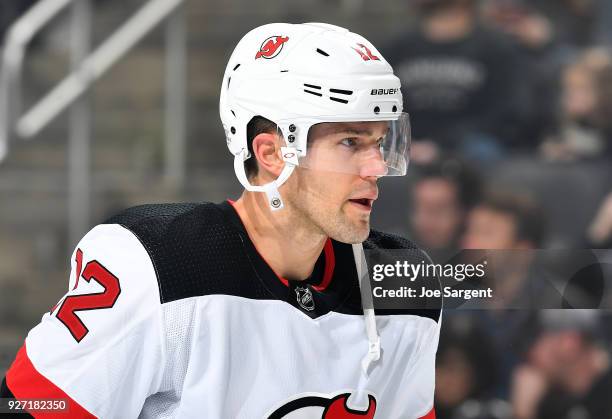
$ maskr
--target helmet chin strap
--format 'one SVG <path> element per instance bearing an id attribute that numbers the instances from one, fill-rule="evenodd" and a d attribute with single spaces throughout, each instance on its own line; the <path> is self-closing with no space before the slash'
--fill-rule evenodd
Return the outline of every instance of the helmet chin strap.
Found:
<path id="1" fill-rule="evenodd" d="M 273 181 L 263 185 L 251 185 L 245 173 L 244 163 L 250 156 L 248 150 L 244 149 L 239 153 L 235 155 L 234 162 L 234 170 L 240 183 L 244 186 L 246 190 L 254 192 L 265 192 L 269 206 L 272 211 L 276 211 L 282 209 L 284 205 L 278 188 L 288 179 L 293 172 L 294 168 L 298 165 L 297 153 L 295 149 L 288 147 L 280 147 L 285 165 L 278 178 Z"/>
<path id="2" fill-rule="evenodd" d="M 378 333 L 375 317 L 373 298 L 365 254 L 362 243 L 352 245 L 353 252 L 358 278 L 362 300 L 362 305 L 364 316 L 365 329 L 368 340 L 368 351 L 362 360 L 362 370 L 366 377 L 370 374 L 370 367 L 381 358 L 381 346 L 380 337 Z"/>

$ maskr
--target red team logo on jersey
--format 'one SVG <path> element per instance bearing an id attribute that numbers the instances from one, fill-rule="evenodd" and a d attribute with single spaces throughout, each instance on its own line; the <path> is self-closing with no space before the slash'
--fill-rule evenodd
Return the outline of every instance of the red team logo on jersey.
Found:
<path id="1" fill-rule="evenodd" d="M 319 417 L 322 419 L 373 419 L 376 409 L 376 400 L 374 396 L 370 394 L 368 396 L 368 408 L 362 411 L 349 408 L 347 402 L 351 394 L 349 393 L 343 393 L 331 398 L 317 395 L 315 396 L 303 396 L 289 401 L 269 415 L 267 419 L 281 419 L 289 416 L 293 417 L 297 414 L 300 417 Z"/>
<path id="2" fill-rule="evenodd" d="M 357 48 L 353 47 L 354 50 L 361 56 L 364 61 L 376 60 L 380 60 L 380 58 L 374 55 L 371 51 L 366 45 L 360 43 L 356 45 L 360 48 Z"/>
<path id="3" fill-rule="evenodd" d="M 259 51 L 256 54 L 255 59 L 261 58 L 270 59 L 276 57 L 280 53 L 285 42 L 289 41 L 289 37 L 277 36 L 273 36 L 266 39 L 262 44 Z"/>

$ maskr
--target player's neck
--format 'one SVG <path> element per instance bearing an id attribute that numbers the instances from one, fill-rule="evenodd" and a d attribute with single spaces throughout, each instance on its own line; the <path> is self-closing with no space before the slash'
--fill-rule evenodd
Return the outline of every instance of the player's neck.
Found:
<path id="1" fill-rule="evenodd" d="M 304 280 L 310 276 L 317 260 L 324 247 L 327 237 L 308 228 L 297 220 L 297 216 L 287 207 L 275 212 L 271 211 L 264 194 L 255 192 L 244 192 L 241 198 L 234 203 L 234 207 L 241 219 L 251 240 L 259 252 L 276 274 L 284 278 L 295 280 Z"/>

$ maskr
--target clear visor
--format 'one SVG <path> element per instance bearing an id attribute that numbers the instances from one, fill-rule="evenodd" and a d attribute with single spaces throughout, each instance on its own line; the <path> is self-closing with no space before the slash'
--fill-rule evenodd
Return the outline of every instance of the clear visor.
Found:
<path id="1" fill-rule="evenodd" d="M 281 133 L 290 147 L 294 146 L 299 150 L 298 157 L 299 168 L 324 172 L 352 174 L 363 177 L 402 176 L 406 174 L 409 159 L 410 139 L 410 126 L 408 114 L 404 113 L 396 114 L 378 114 L 374 121 L 371 114 L 360 117 L 352 116 L 351 121 L 343 121 L 339 118 L 328 117 L 329 122 L 318 122 L 309 126 L 306 122 L 300 124 L 300 120 L 284 121 L 278 124 Z M 299 118 L 304 121 L 322 121 L 321 117 Z M 300 134 L 299 130 L 308 130 Z"/>

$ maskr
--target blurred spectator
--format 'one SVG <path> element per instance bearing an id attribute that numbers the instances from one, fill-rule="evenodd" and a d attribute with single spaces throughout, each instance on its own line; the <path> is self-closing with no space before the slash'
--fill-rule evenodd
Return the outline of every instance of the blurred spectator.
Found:
<path id="1" fill-rule="evenodd" d="M 522 82 L 526 87 L 528 100 L 523 101 L 526 118 L 524 126 L 519 135 L 522 139 L 521 143 L 524 147 L 533 149 L 544 135 L 552 129 L 556 117 L 555 106 L 558 100 L 557 83 L 561 66 L 562 49 L 555 36 L 554 25 L 550 18 L 537 10 L 532 2 L 524 0 L 490 0 L 485 2 L 481 10 L 483 19 L 491 25 L 497 27 L 514 39 L 521 52 L 524 68 Z"/>
<path id="2" fill-rule="evenodd" d="M 609 23 L 612 22 L 612 2 L 603 0 L 600 0 L 598 5 L 597 12 L 599 18 L 597 34 L 597 39 L 600 44 L 611 46 L 612 44 L 612 25 Z"/>
<path id="3" fill-rule="evenodd" d="M 463 231 L 466 214 L 479 198 L 480 186 L 480 179 L 476 172 L 471 170 L 461 161 L 454 159 L 449 159 L 418 168 L 418 177 L 413 186 L 411 202 L 411 224 L 414 240 L 425 249 L 434 250 L 453 250 L 458 248 L 458 240 Z"/>
<path id="4" fill-rule="evenodd" d="M 478 257 L 487 261 L 486 276 L 483 283 L 492 288 L 493 298 L 483 300 L 479 306 L 483 310 L 477 319 L 492 339 L 499 354 L 499 368 L 503 377 L 509 377 L 520 356 L 525 332 L 530 322 L 533 310 L 544 307 L 552 301 L 560 303 L 561 298 L 551 282 L 535 269 L 536 249 L 543 243 L 545 232 L 544 215 L 542 210 L 529 196 L 506 192 L 489 193 L 469 214 L 465 233 L 462 240 L 465 249 L 484 249 L 484 255 Z M 503 380 L 495 390 L 498 396 L 507 397 L 509 390 L 509 380 Z M 467 257 L 475 257 L 473 253 L 467 253 Z"/>
<path id="5" fill-rule="evenodd" d="M 604 200 L 591 224 L 587 233 L 588 237 L 588 241 L 593 248 L 612 248 L 612 192 Z"/>
<path id="6" fill-rule="evenodd" d="M 567 66 L 563 73 L 559 128 L 554 136 L 546 140 L 542 145 L 542 152 L 545 157 L 554 160 L 572 160 L 589 157 L 596 157 L 605 151 L 609 151 L 612 133 L 612 124 L 610 117 L 612 110 L 612 57 L 605 49 L 590 49 L 580 55 L 578 59 Z"/>
<path id="7" fill-rule="evenodd" d="M 497 378 L 496 363 L 497 365 L 496 353 L 488 338 L 472 319 L 467 316 L 454 313 L 455 315 L 446 318 L 441 334 L 437 356 L 435 397 L 436 415 L 438 419 L 453 419 L 466 416 L 459 413 L 464 410 L 466 405 L 482 404 L 489 400 Z"/>
<path id="8" fill-rule="evenodd" d="M 512 35 L 521 45 L 534 50 L 540 49 L 550 44 L 554 37 L 554 30 L 553 25 L 548 17 L 540 13 L 533 7 L 533 3 L 520 0 L 491 0 L 486 2 L 483 8 L 483 16 L 497 27 L 507 33 Z"/>
<path id="9" fill-rule="evenodd" d="M 526 196 L 499 192 L 489 196 L 473 208 L 469 216 L 463 240 L 464 249 L 485 249 L 489 272 L 488 279 L 493 289 L 494 298 L 486 301 L 487 306 L 494 309 L 517 308 L 537 309 L 565 307 L 582 308 L 594 308 L 600 306 L 604 288 L 604 274 L 596 256 L 588 249 L 553 250 L 542 252 L 541 249 L 545 234 L 545 215 L 541 207 Z"/>
<path id="10" fill-rule="evenodd" d="M 463 246 L 468 249 L 536 249 L 543 243 L 545 232 L 544 221 L 544 215 L 541 208 L 527 196 L 516 194 L 499 192 L 489 195 L 472 210 L 468 218 L 467 228 L 463 238 Z"/>
<path id="11" fill-rule="evenodd" d="M 590 248 L 599 249 L 612 249 L 612 191 L 603 201 L 589 227 L 587 234 L 587 243 Z M 610 284 L 610 278 L 612 278 L 612 264 L 608 261 L 612 260 L 612 254 L 610 250 L 603 252 L 595 252 L 595 254 L 601 258 L 598 262 L 602 273 L 602 285 L 606 283 Z M 602 318 L 609 323 L 612 319 L 612 291 L 608 284 L 608 289 L 603 291 L 604 298 L 600 306 L 606 310 Z M 612 343 L 612 329 L 608 328 L 607 332 L 608 341 Z M 607 260 L 609 263 L 602 263 L 601 259 Z"/>
<path id="12" fill-rule="evenodd" d="M 544 15 L 550 18 L 554 25 L 553 28 L 556 38 L 564 45 L 572 49 L 579 49 L 597 43 L 597 35 L 599 20 L 598 10 L 601 3 L 607 2 L 609 0 L 528 0 L 530 4 Z"/>
<path id="13" fill-rule="evenodd" d="M 416 3 L 422 16 L 421 26 L 415 31 L 403 34 L 383 49 L 384 55 L 391 63 L 402 81 L 405 105 L 404 109 L 412 115 L 414 139 L 427 140 L 426 147 L 431 148 L 433 144 L 445 148 L 457 148 L 468 156 L 485 160 L 499 157 L 504 147 L 509 145 L 515 139 L 522 120 L 521 106 L 525 97 L 521 79 L 522 64 L 516 50 L 508 39 L 500 32 L 485 28 L 479 22 L 477 0 L 421 0 Z M 420 155 L 421 142 L 417 141 L 414 147 L 415 155 Z"/>
<path id="14" fill-rule="evenodd" d="M 516 370 L 513 378 L 512 395 L 512 402 L 516 419 L 612 419 L 612 372 L 609 353 L 603 349 L 598 338 L 601 326 L 598 320 L 598 313 L 593 310 L 552 310 L 540 312 L 540 331 L 530 346 L 525 363 Z"/>
<path id="15" fill-rule="evenodd" d="M 493 290 L 493 299 L 484 300 L 484 306 L 492 310 L 511 309 L 530 309 L 544 307 L 553 301 L 560 305 L 560 296 L 553 286 L 539 273 L 534 271 L 534 261 L 537 255 L 536 251 L 543 243 L 545 232 L 545 219 L 543 209 L 527 196 L 508 192 L 496 192 L 489 195 L 474 207 L 469 215 L 462 243 L 465 249 L 482 249 L 485 253 L 481 257 L 488 262 L 486 282 Z M 523 315 L 517 315 L 506 326 L 500 339 L 508 339 L 507 332 L 512 332 L 513 322 L 523 320 Z M 493 316 L 504 316 L 500 313 L 492 313 Z M 493 333 L 500 333 L 499 329 Z"/>

